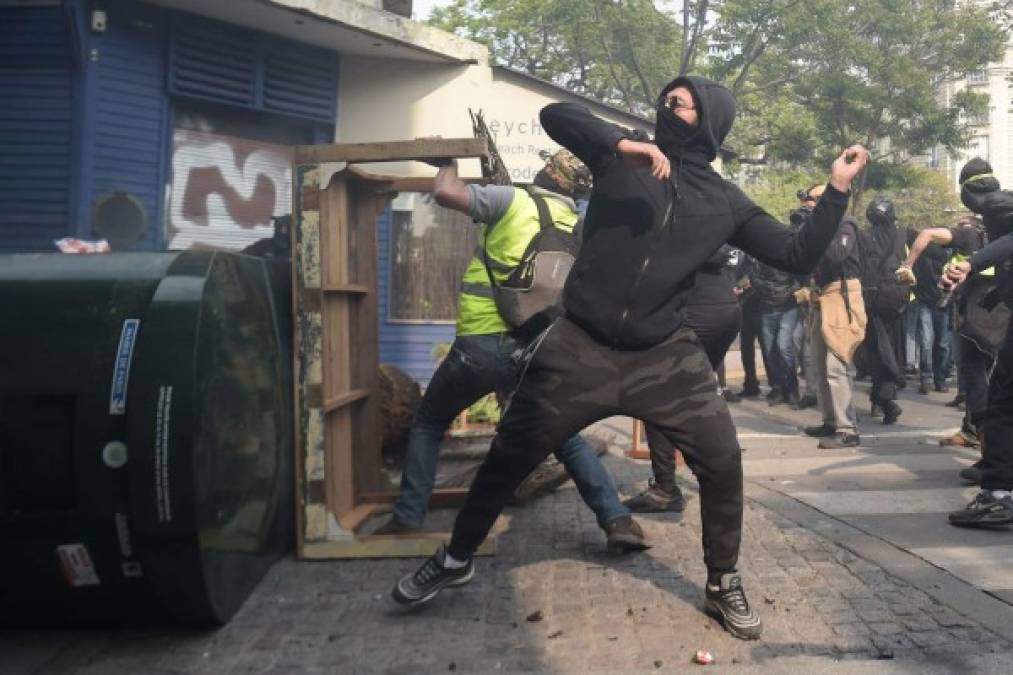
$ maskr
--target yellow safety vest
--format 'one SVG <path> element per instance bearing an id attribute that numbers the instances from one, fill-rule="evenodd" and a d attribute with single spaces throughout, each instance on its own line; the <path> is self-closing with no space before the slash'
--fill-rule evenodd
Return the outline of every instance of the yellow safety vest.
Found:
<path id="1" fill-rule="evenodd" d="M 970 257 L 962 254 L 957 253 L 949 260 L 947 264 L 952 264 L 958 262 L 966 261 L 970 259 Z M 979 273 L 980 275 L 985 276 L 995 276 L 995 271 L 994 267 L 991 267 Z"/>
<path id="2" fill-rule="evenodd" d="M 485 241 L 491 271 L 498 282 L 506 279 L 520 261 L 531 240 L 540 229 L 537 206 L 527 191 L 516 187 L 514 197 L 507 211 L 495 224 L 479 224 L 479 243 L 462 279 L 462 289 L 459 298 L 456 331 L 458 335 L 475 335 L 496 334 L 508 331 L 509 327 L 498 314 L 483 257 L 483 241 Z M 544 197 L 555 226 L 570 233 L 580 217 L 570 200 L 544 191 L 539 193 Z"/>

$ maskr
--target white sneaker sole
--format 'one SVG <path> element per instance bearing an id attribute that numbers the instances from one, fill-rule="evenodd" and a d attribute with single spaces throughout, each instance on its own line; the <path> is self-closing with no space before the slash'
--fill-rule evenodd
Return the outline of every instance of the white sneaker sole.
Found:
<path id="1" fill-rule="evenodd" d="M 476 567 L 472 564 L 467 574 L 461 577 L 454 579 L 434 588 L 434 589 L 425 595 L 417 598 L 413 598 L 406 593 L 402 586 L 404 579 L 398 582 L 391 594 L 393 599 L 400 604 L 413 607 L 426 604 L 436 597 L 444 588 L 457 587 L 465 585 L 473 579 Z"/>

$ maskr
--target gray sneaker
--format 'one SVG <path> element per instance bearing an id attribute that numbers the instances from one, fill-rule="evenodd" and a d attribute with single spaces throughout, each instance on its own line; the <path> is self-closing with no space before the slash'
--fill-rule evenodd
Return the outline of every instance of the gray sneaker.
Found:
<path id="1" fill-rule="evenodd" d="M 1013 499 L 1009 496 L 997 498 L 989 490 L 981 490 L 965 508 L 949 514 L 949 521 L 952 525 L 967 527 L 982 527 L 1005 526 L 1013 524 Z"/>
<path id="2" fill-rule="evenodd" d="M 622 502 L 632 513 L 683 512 L 685 507 L 685 499 L 678 486 L 673 486 L 673 491 L 669 492 L 658 486 L 652 479 L 647 490 Z"/>
<path id="3" fill-rule="evenodd" d="M 464 567 L 451 569 L 444 567 L 446 556 L 446 548 L 442 543 L 436 553 L 424 562 L 422 566 L 413 573 L 402 578 L 392 591 L 392 598 L 401 605 L 418 606 L 429 602 L 444 588 L 464 585 L 471 581 L 474 575 L 474 559 L 469 559 Z"/>
<path id="4" fill-rule="evenodd" d="M 725 628 L 732 636 L 747 640 L 759 639 L 762 631 L 761 619 L 757 613 L 749 604 L 741 584 L 741 578 L 735 573 L 727 573 L 722 575 L 718 586 L 707 585 L 706 589 L 705 612 L 722 621 Z"/>
<path id="5" fill-rule="evenodd" d="M 860 438 L 858 434 L 843 432 L 838 432 L 830 437 L 824 438 L 819 442 L 817 447 L 820 449 L 837 449 L 851 447 L 856 447 L 860 445 Z"/>

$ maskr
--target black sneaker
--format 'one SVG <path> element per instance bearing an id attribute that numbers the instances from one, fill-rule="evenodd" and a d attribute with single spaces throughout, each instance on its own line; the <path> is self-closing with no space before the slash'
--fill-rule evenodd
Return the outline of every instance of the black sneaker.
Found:
<path id="1" fill-rule="evenodd" d="M 390 520 L 373 531 L 371 535 L 395 535 L 412 534 L 421 532 L 422 528 L 409 525 L 399 520 L 396 516 L 392 516 Z"/>
<path id="2" fill-rule="evenodd" d="M 836 434 L 836 426 L 824 422 L 822 425 L 816 426 L 809 426 L 804 428 L 804 433 L 809 436 L 814 437 L 829 437 Z"/>
<path id="3" fill-rule="evenodd" d="M 949 522 L 954 525 L 961 526 L 1003 526 L 1013 524 L 1013 499 L 1009 496 L 997 499 L 989 490 L 982 490 L 976 495 L 974 500 L 964 509 L 949 513 Z"/>
<path id="4" fill-rule="evenodd" d="M 474 575 L 474 559 L 469 559 L 464 567 L 451 569 L 444 567 L 446 556 L 446 548 L 442 543 L 436 553 L 424 562 L 422 566 L 413 573 L 402 578 L 392 591 L 392 596 L 395 601 L 403 605 L 416 606 L 428 603 L 444 588 L 464 585 L 471 581 Z"/>
<path id="5" fill-rule="evenodd" d="M 762 625 L 760 617 L 750 606 L 742 587 L 740 577 L 733 573 L 722 574 L 719 586 L 706 585 L 705 612 L 722 621 L 725 628 L 732 636 L 747 640 L 759 639 L 762 631 Z"/>
<path id="6" fill-rule="evenodd" d="M 845 432 L 839 432 L 830 437 L 822 439 L 818 444 L 818 449 L 836 449 L 850 447 L 856 447 L 860 445 L 860 437 L 856 434 Z"/>
<path id="7" fill-rule="evenodd" d="M 918 393 L 922 395 L 926 395 L 930 393 L 932 387 L 927 383 L 924 382 L 919 385 Z"/>
<path id="8" fill-rule="evenodd" d="M 810 395 L 808 394 L 803 396 L 799 399 L 798 406 L 799 410 L 810 408 L 816 406 L 818 402 L 816 396 Z"/>
<path id="9" fill-rule="evenodd" d="M 772 387 L 765 397 L 767 401 L 772 402 L 772 404 L 777 404 L 775 402 L 779 402 L 783 396 L 780 387 Z"/>
<path id="10" fill-rule="evenodd" d="M 678 486 L 673 486 L 673 491 L 669 492 L 661 488 L 652 480 L 646 490 L 638 495 L 627 499 L 623 503 L 632 513 L 681 512 L 685 510 L 685 499 Z"/>
<path id="11" fill-rule="evenodd" d="M 896 422 L 903 411 L 901 407 L 894 401 L 887 401 L 883 403 L 883 425 L 892 425 Z"/>
<path id="12" fill-rule="evenodd" d="M 969 484 L 980 485 L 982 480 L 982 473 L 981 468 L 983 464 L 983 460 L 979 460 L 972 465 L 967 467 L 966 467 L 959 472 L 960 478 L 968 482 Z"/>
<path id="13" fill-rule="evenodd" d="M 727 403 L 737 403 L 741 402 L 741 397 L 736 394 L 728 388 L 724 388 L 721 393 L 723 397 Z"/>
<path id="14" fill-rule="evenodd" d="M 958 408 L 962 407 L 965 403 L 966 399 L 966 395 L 962 393 L 958 393 L 953 400 L 950 401 L 945 404 L 948 407 Z"/>
<path id="15" fill-rule="evenodd" d="M 640 526 L 631 516 L 622 516 L 606 523 L 603 527 L 607 537 L 607 548 L 610 553 L 622 553 L 646 550 L 650 547 Z"/>
<path id="16" fill-rule="evenodd" d="M 761 393 L 760 389 L 757 387 L 745 387 L 737 393 L 737 397 L 751 399 L 759 397 Z"/>

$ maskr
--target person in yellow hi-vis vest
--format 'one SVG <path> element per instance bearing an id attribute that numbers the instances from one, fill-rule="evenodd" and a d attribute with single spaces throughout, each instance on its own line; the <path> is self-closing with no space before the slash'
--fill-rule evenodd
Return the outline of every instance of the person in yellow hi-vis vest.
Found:
<path id="1" fill-rule="evenodd" d="M 950 438 L 942 440 L 942 444 L 976 448 L 980 447 L 980 427 L 986 415 L 988 404 L 989 374 L 993 367 L 997 350 L 1002 341 L 1009 316 L 1009 309 L 1000 304 L 988 313 L 978 306 L 978 302 L 995 284 L 995 269 L 985 269 L 960 290 L 954 304 L 957 312 L 955 345 L 957 369 L 960 388 L 965 395 L 966 409 L 960 430 Z M 963 218 L 954 228 L 932 228 L 921 231 L 913 242 L 909 255 L 897 272 L 897 279 L 914 286 L 918 279 L 913 270 L 915 263 L 931 243 L 951 248 L 956 252 L 949 264 L 965 261 L 985 244 L 985 234 L 976 218 Z M 961 470 L 960 476 L 971 483 L 980 483 L 980 462 Z"/>
<path id="2" fill-rule="evenodd" d="M 479 226 L 479 245 L 462 278 L 455 341 L 429 383 L 413 423 L 401 483 L 401 494 L 394 506 L 392 519 L 376 532 L 385 534 L 413 532 L 421 529 L 435 480 L 440 441 L 455 417 L 485 395 L 495 391 L 504 401 L 518 382 L 525 344 L 510 332 L 510 327 L 497 310 L 489 275 L 499 283 L 505 280 L 519 263 L 530 242 L 541 228 L 536 196 L 543 199 L 555 227 L 571 233 L 580 218 L 573 196 L 590 188 L 590 172 L 569 151 L 561 150 L 550 158 L 529 189 L 497 185 L 467 185 L 458 177 L 456 161 L 440 165 L 435 184 L 435 200 L 441 205 L 470 215 Z M 621 502 L 613 480 L 592 449 L 578 434 L 567 440 L 555 453 L 605 532 L 610 551 L 639 550 L 647 548 L 641 528 Z"/>

